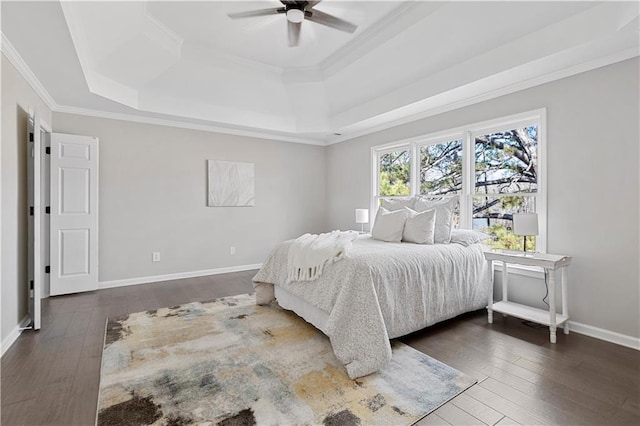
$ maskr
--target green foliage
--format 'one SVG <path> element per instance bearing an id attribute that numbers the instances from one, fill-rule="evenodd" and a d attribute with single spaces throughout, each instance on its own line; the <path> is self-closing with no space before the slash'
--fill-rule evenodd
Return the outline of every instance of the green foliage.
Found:
<path id="1" fill-rule="evenodd" d="M 457 140 L 442 143 L 429 145 L 421 147 L 420 152 L 420 193 L 424 194 L 439 195 L 458 192 L 462 187 L 462 140 Z"/>
<path id="2" fill-rule="evenodd" d="M 404 150 L 380 155 L 380 171 L 379 190 L 381 196 L 410 195 L 410 150 Z"/>
<path id="3" fill-rule="evenodd" d="M 393 184 L 388 173 L 384 171 L 380 173 L 380 195 L 385 196 L 406 195 L 410 195 L 410 189 L 408 185 L 399 179 L 395 178 Z"/>
<path id="4" fill-rule="evenodd" d="M 482 231 L 493 236 L 493 239 L 487 243 L 491 248 L 498 249 L 504 249 L 509 250 L 522 251 L 523 249 L 524 237 L 514 235 L 511 229 L 501 224 L 495 224 L 483 230 Z M 527 251 L 535 251 L 535 237 L 527 237 Z"/>
<path id="5" fill-rule="evenodd" d="M 522 128 L 488 134 L 475 137 L 475 161 L 476 191 L 488 194 L 495 193 L 536 192 L 537 186 L 537 125 Z"/>
<path id="6" fill-rule="evenodd" d="M 519 211 L 523 205 L 524 201 L 524 197 L 520 196 L 505 196 L 500 198 L 500 203 L 502 210 L 507 211 Z"/>

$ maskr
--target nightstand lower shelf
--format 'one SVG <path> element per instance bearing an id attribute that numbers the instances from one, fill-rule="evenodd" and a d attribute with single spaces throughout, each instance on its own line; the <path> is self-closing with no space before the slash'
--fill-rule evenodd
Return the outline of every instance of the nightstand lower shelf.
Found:
<path id="1" fill-rule="evenodd" d="M 511 316 L 531 321 L 548 326 L 551 326 L 550 317 L 550 312 L 548 311 L 512 302 L 498 301 L 500 302 L 493 302 L 492 311 L 502 313 Z M 569 319 L 568 315 L 556 314 L 556 326 L 559 326 Z"/>

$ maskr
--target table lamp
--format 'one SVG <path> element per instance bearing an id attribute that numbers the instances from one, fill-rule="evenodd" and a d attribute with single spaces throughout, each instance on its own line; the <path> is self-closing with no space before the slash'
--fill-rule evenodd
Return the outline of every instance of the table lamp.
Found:
<path id="1" fill-rule="evenodd" d="M 526 245 L 527 241 L 527 236 L 534 236 L 538 235 L 538 215 L 535 213 L 521 213 L 517 214 L 513 214 L 513 231 L 514 235 L 524 236 L 524 253 L 526 257 L 527 251 Z"/>
<path id="2" fill-rule="evenodd" d="M 369 222 L 369 210 L 367 209 L 355 209 L 355 222 L 359 224 L 361 224 L 361 233 L 364 233 L 364 224 Z"/>

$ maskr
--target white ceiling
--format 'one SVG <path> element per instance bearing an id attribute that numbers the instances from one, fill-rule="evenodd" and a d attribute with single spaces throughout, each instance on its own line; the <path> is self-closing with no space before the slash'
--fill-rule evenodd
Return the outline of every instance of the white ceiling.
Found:
<path id="1" fill-rule="evenodd" d="M 303 21 L 299 47 L 288 47 L 284 14 L 231 20 L 228 13 L 282 6 L 277 0 L 245 1 L 14 2 L 2 1 L 3 52 L 30 70 L 55 110 L 200 127 L 292 141 L 323 144 L 335 142 L 639 55 L 639 2 L 484 2 L 322 1 L 316 8 L 359 25 L 354 35 Z"/>

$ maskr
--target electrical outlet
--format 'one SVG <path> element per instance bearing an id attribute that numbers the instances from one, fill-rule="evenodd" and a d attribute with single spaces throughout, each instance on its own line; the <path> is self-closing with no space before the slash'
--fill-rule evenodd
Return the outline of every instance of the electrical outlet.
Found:
<path id="1" fill-rule="evenodd" d="M 160 260 L 160 252 L 153 252 L 152 255 L 152 261 L 155 262 L 159 262 Z"/>
<path id="2" fill-rule="evenodd" d="M 230 248 L 230 255 L 235 255 L 236 253 L 236 248 L 237 247 L 233 246 L 231 247 Z"/>

